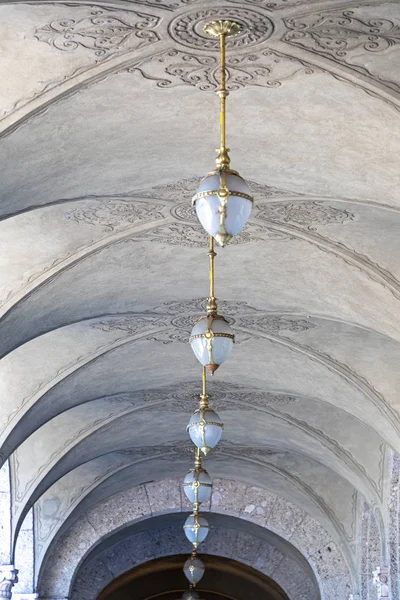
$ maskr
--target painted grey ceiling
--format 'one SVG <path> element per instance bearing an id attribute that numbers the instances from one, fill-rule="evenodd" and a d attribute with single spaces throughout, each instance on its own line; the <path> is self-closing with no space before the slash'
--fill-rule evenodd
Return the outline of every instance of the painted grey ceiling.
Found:
<path id="1" fill-rule="evenodd" d="M 191 211 L 190 198 L 200 177 L 212 168 L 217 135 L 216 50 L 214 42 L 201 38 L 201 23 L 213 17 L 233 16 L 252 26 L 252 31 L 232 41 L 228 55 L 229 80 L 228 132 L 233 164 L 251 184 L 257 203 L 245 232 L 217 256 L 217 295 L 239 338 L 233 354 L 217 374 L 210 390 L 227 427 L 223 444 L 210 463 L 210 472 L 260 484 L 302 504 L 350 547 L 355 526 L 354 497 L 361 492 L 379 513 L 383 500 L 386 445 L 400 451 L 399 306 L 400 145 L 396 131 L 400 107 L 399 2 L 279 1 L 183 1 L 4 2 L 0 4 L 1 80 L 8 82 L 0 92 L 0 199 L 1 329 L 0 333 L 1 455 L 12 456 L 15 532 L 33 501 L 39 509 L 55 505 L 53 534 L 86 507 L 130 485 L 162 477 L 167 458 L 176 477 L 190 464 L 185 426 L 199 390 L 199 367 L 185 342 L 207 292 L 206 238 Z"/>

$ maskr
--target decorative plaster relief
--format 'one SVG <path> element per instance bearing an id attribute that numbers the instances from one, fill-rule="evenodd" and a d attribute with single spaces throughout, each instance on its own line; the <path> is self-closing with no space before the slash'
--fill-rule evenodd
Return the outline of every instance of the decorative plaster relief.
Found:
<path id="1" fill-rule="evenodd" d="M 197 55 L 186 52 L 170 49 L 127 69 L 129 73 L 140 72 L 144 78 L 156 81 L 157 87 L 164 88 L 175 87 L 179 85 L 187 85 L 196 87 L 201 91 L 216 91 L 219 86 L 219 70 L 218 59 L 212 56 Z M 272 88 L 281 86 L 283 82 L 299 75 L 311 75 L 321 70 L 303 61 L 281 53 L 275 50 L 268 49 L 258 53 L 246 54 L 227 57 L 227 89 L 231 91 L 250 85 Z"/>
<path id="2" fill-rule="evenodd" d="M 150 317 L 145 317 L 134 315 L 128 315 L 121 318 L 117 318 L 105 319 L 91 324 L 91 327 L 106 332 L 111 332 L 120 331 L 129 336 L 144 332 L 150 328 L 165 327 L 169 324 L 165 319 Z"/>
<path id="3" fill-rule="evenodd" d="M 274 2 L 267 0 L 227 0 L 228 2 L 235 3 L 241 3 L 243 2 L 251 4 L 252 6 L 257 5 L 268 10 L 278 10 L 278 9 L 295 7 L 309 2 L 309 0 L 278 0 Z"/>
<path id="4" fill-rule="evenodd" d="M 187 342 L 194 323 L 205 311 L 205 300 L 200 299 L 194 299 L 183 305 L 177 302 L 167 303 L 148 311 L 150 316 L 132 314 L 107 318 L 90 324 L 92 328 L 101 330 L 106 332 L 119 330 L 128 336 L 143 332 L 150 327 L 155 328 L 169 327 L 167 331 L 155 334 L 151 333 L 148 339 L 161 341 L 165 343 L 178 342 Z M 225 313 L 233 327 L 251 329 L 256 334 L 257 332 L 278 335 L 284 331 L 299 332 L 315 328 L 317 325 L 308 319 L 276 314 L 267 314 L 244 303 L 230 302 L 220 302 L 220 310 Z M 168 318 L 155 317 L 154 313 L 162 315 L 164 307 L 170 309 L 169 304 L 176 306 L 178 317 Z M 247 331 L 242 340 L 248 339 Z M 251 313 L 245 317 L 243 313 Z M 233 315 L 238 315 L 234 319 Z"/>
<path id="5" fill-rule="evenodd" d="M 341 209 L 330 206 L 325 202 L 317 201 L 302 201 L 294 203 L 295 202 L 287 203 L 279 202 L 269 203 L 263 206 L 257 214 L 257 219 L 294 224 L 312 231 L 317 229 L 316 225 L 339 224 L 354 220 L 355 214 L 345 209 Z"/>
<path id="6" fill-rule="evenodd" d="M 162 211 L 165 206 L 158 204 L 152 204 L 137 201 L 131 202 L 127 200 L 116 198 L 110 198 L 95 202 L 88 206 L 80 207 L 70 212 L 65 214 L 65 217 L 77 223 L 84 223 L 89 225 L 102 227 L 105 231 L 110 232 L 128 227 L 133 224 L 149 222 L 155 220 L 159 220 L 163 218 Z"/>
<path id="7" fill-rule="evenodd" d="M 227 40 L 227 47 L 236 49 L 261 43 L 268 39 L 273 32 L 274 26 L 271 20 L 262 12 L 255 9 L 253 4 L 251 9 L 240 7 L 220 7 L 196 10 L 179 16 L 171 22 L 168 29 L 168 33 L 174 41 L 182 45 L 198 50 L 212 50 L 219 51 L 219 40 L 208 36 L 203 31 L 204 26 L 207 22 L 215 20 L 235 20 L 243 26 L 243 30 L 238 35 Z"/>
<path id="8" fill-rule="evenodd" d="M 160 39 L 157 33 L 151 30 L 159 24 L 159 18 L 151 15 L 130 11 L 123 11 L 123 18 L 120 11 L 114 14 L 106 9 L 95 6 L 91 6 L 87 17 L 76 20 L 71 18 L 52 22 L 35 30 L 35 36 L 38 41 L 46 43 L 58 50 L 71 52 L 81 48 L 91 51 L 100 59 L 108 58 L 114 54 L 129 50 L 137 50 L 144 46 L 155 42 Z"/>
<path id="9" fill-rule="evenodd" d="M 232 404 L 240 402 L 240 411 L 250 410 L 254 407 L 278 406 L 285 406 L 299 402 L 298 398 L 289 394 L 255 390 L 249 391 L 247 386 L 229 385 L 214 381 L 212 390 L 209 394 L 210 401 L 217 406 L 218 410 L 225 410 L 232 409 Z M 150 390 L 145 390 L 135 393 L 118 394 L 112 397 L 112 401 L 124 404 L 129 404 L 133 407 L 141 407 L 141 410 L 154 410 L 154 405 L 162 399 L 169 411 L 179 411 L 186 410 L 186 405 L 190 411 L 194 401 L 198 400 L 198 394 L 193 393 L 198 386 L 198 381 L 180 383 L 178 389 L 174 386 Z"/>
<path id="10" fill-rule="evenodd" d="M 133 242 L 145 240 L 175 246 L 182 246 L 196 248 L 206 248 L 208 237 L 199 223 L 191 225 L 183 223 L 168 223 L 151 230 L 142 232 L 135 234 L 128 240 Z M 231 240 L 230 245 L 239 245 L 247 243 L 255 243 L 266 239 L 283 240 L 288 240 L 295 239 L 291 235 L 284 232 L 277 232 L 265 226 L 252 223 L 248 223 L 246 227 L 246 231 L 241 232 Z"/>
<path id="11" fill-rule="evenodd" d="M 341 10 L 333 9 L 322 13 L 284 19 L 285 25 L 290 31 L 284 34 L 282 40 L 291 44 L 303 48 L 314 53 L 323 55 L 337 62 L 346 64 L 358 71 L 374 78 L 383 79 L 357 63 L 360 52 L 375 53 L 383 52 L 391 47 L 400 43 L 400 24 L 385 18 L 376 18 L 368 19 L 358 17 L 354 10 Z M 398 88 L 398 85 L 391 82 L 386 82 Z"/>
<path id="12" fill-rule="evenodd" d="M 161 220 L 163 216 L 162 212 L 165 207 L 160 204 L 153 204 L 136 200 L 136 198 L 158 199 L 164 201 L 176 201 L 170 210 L 170 214 L 178 221 L 190 222 L 196 224 L 191 226 L 174 223 L 162 225 L 153 230 L 139 233 L 135 238 L 151 238 L 155 241 L 164 241 L 174 245 L 182 243 L 196 247 L 203 247 L 207 237 L 198 223 L 195 210 L 189 202 L 202 178 L 192 178 L 146 190 L 134 192 L 123 198 L 101 198 L 86 207 L 79 207 L 64 216 L 77 224 L 84 223 L 104 228 L 105 231 L 114 231 L 133 224 Z M 294 195 L 293 193 L 250 181 L 249 184 L 258 205 L 255 217 L 261 220 L 292 224 L 313 231 L 317 229 L 316 225 L 341 224 L 355 219 L 355 214 L 345 209 L 334 207 L 320 200 L 302 200 L 294 202 L 268 202 L 270 198 Z M 265 236 L 276 239 L 291 239 L 288 234 L 269 229 L 261 224 L 248 223 L 250 233 L 244 232 L 232 240 L 231 244 L 244 243 L 255 240 L 261 239 Z"/>
<path id="13" fill-rule="evenodd" d="M 135 198 L 170 201 L 175 203 L 184 202 L 190 205 L 190 200 L 199 184 L 202 178 L 200 177 L 191 177 L 193 178 L 182 179 L 174 182 L 158 185 L 148 189 L 133 191 L 130 195 Z"/>
<path id="14" fill-rule="evenodd" d="M 156 200 L 170 201 L 174 203 L 174 207 L 172 211 L 178 211 L 178 207 L 186 207 L 187 213 L 191 215 L 190 220 L 194 217 L 194 211 L 191 205 L 191 199 L 203 177 L 191 177 L 193 178 L 184 179 L 169 183 L 155 186 L 153 188 L 131 192 L 130 196 L 134 198 L 146 198 Z M 280 189 L 253 181 L 246 180 L 254 196 L 256 202 L 262 202 L 266 199 L 274 197 L 290 196 L 301 197 L 302 194 Z M 178 218 L 184 218 L 178 214 L 172 213 Z"/>

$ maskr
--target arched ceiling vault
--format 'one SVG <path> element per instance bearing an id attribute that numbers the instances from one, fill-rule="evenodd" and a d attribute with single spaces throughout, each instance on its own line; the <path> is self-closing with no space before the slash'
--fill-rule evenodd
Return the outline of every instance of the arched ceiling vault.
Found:
<path id="1" fill-rule="evenodd" d="M 120 491 L 164 477 L 166 464 L 176 478 L 190 465 L 185 426 L 199 390 L 199 367 L 185 342 L 194 320 L 203 312 L 207 285 L 206 239 L 191 210 L 190 199 L 201 176 L 212 168 L 217 133 L 217 50 L 213 41 L 202 38 L 201 23 L 216 17 L 235 17 L 252 29 L 231 42 L 228 52 L 228 136 L 233 164 L 250 183 L 257 202 L 246 229 L 216 257 L 217 291 L 222 313 L 231 319 L 238 342 L 229 360 L 217 373 L 209 391 L 227 427 L 223 444 L 208 463 L 211 474 L 258 485 L 304 507 L 346 551 L 353 568 L 357 560 L 354 544 L 358 498 L 362 494 L 379 516 L 384 500 L 384 475 L 388 445 L 400 452 L 399 298 L 400 142 L 394 131 L 400 116 L 400 15 L 398 1 L 377 0 L 361 5 L 355 1 L 251 0 L 155 0 L 0 2 L 1 80 L 8 83 L 0 92 L 0 315 L 0 458 L 11 458 L 14 534 L 31 506 L 35 504 L 38 556 L 86 510 Z"/>

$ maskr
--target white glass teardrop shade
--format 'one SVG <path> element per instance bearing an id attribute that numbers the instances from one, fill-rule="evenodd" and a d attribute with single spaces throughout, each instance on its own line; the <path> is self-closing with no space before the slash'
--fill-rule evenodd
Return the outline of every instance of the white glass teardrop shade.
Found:
<path id="1" fill-rule="evenodd" d="M 184 527 L 184 531 L 187 538 L 192 544 L 196 547 L 205 540 L 207 536 L 209 531 L 209 527 L 208 522 L 205 517 L 201 515 L 192 513 L 194 514 L 189 515 L 185 522 Z"/>
<path id="2" fill-rule="evenodd" d="M 197 217 L 205 230 L 208 234 L 215 238 L 219 245 L 223 246 L 244 227 L 250 215 L 252 207 L 251 192 L 243 178 L 238 175 L 231 173 L 224 173 L 225 185 L 229 192 L 226 202 L 226 207 L 225 216 L 223 224 L 221 222 L 221 200 L 216 193 L 221 186 L 221 172 L 209 175 L 203 179 L 197 190 L 194 200 Z"/>
<path id="3" fill-rule="evenodd" d="M 223 428 L 223 424 L 217 413 L 212 408 L 208 407 L 206 408 L 201 408 L 195 411 L 190 420 L 187 427 L 190 437 L 195 446 L 201 450 L 205 455 L 218 444 L 222 435 Z"/>
<path id="4" fill-rule="evenodd" d="M 210 475 L 203 469 L 193 469 L 187 473 L 184 479 L 184 491 L 189 501 L 193 504 L 198 503 L 200 504 L 205 501 L 210 497 L 212 489 L 212 481 Z"/>
<path id="5" fill-rule="evenodd" d="M 202 317 L 193 327 L 190 338 L 190 343 L 193 351 L 196 357 L 203 366 L 206 366 L 207 370 L 213 374 L 216 369 L 226 360 L 232 350 L 234 341 L 234 335 L 229 324 L 223 317 L 218 316 Z"/>
<path id="6" fill-rule="evenodd" d="M 205 568 L 204 564 L 197 556 L 193 555 L 184 563 L 184 573 L 187 578 L 192 585 L 196 585 L 200 581 L 204 574 Z"/>

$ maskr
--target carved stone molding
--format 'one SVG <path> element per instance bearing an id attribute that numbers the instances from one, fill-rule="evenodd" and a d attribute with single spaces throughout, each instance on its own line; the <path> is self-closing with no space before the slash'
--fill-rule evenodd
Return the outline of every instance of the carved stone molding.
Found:
<path id="1" fill-rule="evenodd" d="M 0 565 L 0 598 L 5 599 L 12 599 L 12 588 L 14 584 L 18 582 L 18 570 L 12 565 Z"/>
<path id="2" fill-rule="evenodd" d="M 197 55 L 172 49 L 155 55 L 151 59 L 129 68 L 128 72 L 139 72 L 145 78 L 156 82 L 157 87 L 166 88 L 187 85 L 195 87 L 201 91 L 216 91 L 219 85 L 218 59 L 212 56 Z M 227 89 L 234 90 L 250 85 L 272 88 L 281 86 L 283 82 L 299 75 L 310 75 L 321 70 L 298 59 L 274 50 L 268 49 L 259 53 L 245 54 L 227 57 Z"/>
<path id="3" fill-rule="evenodd" d="M 284 34 L 283 41 L 305 49 L 311 52 L 325 56 L 339 63 L 347 64 L 357 71 L 374 78 L 378 77 L 368 69 L 359 65 L 355 59 L 363 51 L 370 53 L 380 53 L 400 43 L 400 24 L 385 18 L 375 18 L 367 20 L 358 17 L 354 10 L 343 10 L 333 9 L 322 13 L 284 19 L 285 24 L 289 31 Z M 391 82 L 385 81 L 378 76 L 380 80 L 398 89 L 398 84 Z"/>
<path id="4" fill-rule="evenodd" d="M 96 6 L 88 7 L 89 11 L 87 16 L 78 20 L 71 18 L 52 22 L 36 29 L 35 36 L 38 41 L 46 43 L 58 50 L 72 52 L 80 48 L 91 51 L 99 59 L 104 59 L 113 54 L 128 50 L 135 50 L 159 40 L 158 34 L 152 29 L 158 25 L 159 18 L 148 14 L 124 11 L 122 18 L 120 10 L 114 15 L 112 11 Z"/>
<path id="5" fill-rule="evenodd" d="M 234 7 L 221 7 L 193 10 L 177 17 L 170 24 L 168 30 L 169 34 L 174 41 L 182 45 L 198 50 L 212 50 L 219 51 L 219 41 L 206 35 L 203 30 L 205 24 L 210 21 L 222 19 L 235 20 L 243 26 L 243 31 L 236 36 L 227 40 L 227 47 L 236 48 L 240 48 L 254 45 L 263 42 L 269 38 L 273 32 L 274 26 L 271 20 L 262 12 L 255 9 L 253 3 L 252 8 Z"/>

